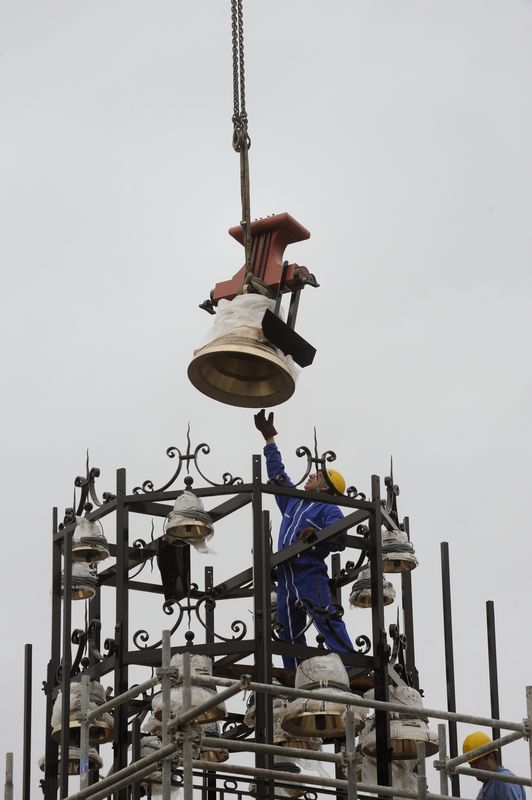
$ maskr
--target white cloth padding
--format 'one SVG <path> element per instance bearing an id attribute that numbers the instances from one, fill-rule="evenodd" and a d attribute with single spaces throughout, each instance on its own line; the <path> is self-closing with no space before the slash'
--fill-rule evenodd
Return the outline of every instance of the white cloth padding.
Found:
<path id="1" fill-rule="evenodd" d="M 417 792 L 417 779 L 415 773 L 417 762 L 414 758 L 406 760 L 392 760 L 392 787 Z M 362 769 L 361 782 L 374 785 L 378 785 L 376 759 L 366 755 L 362 759 Z"/>
<path id="2" fill-rule="evenodd" d="M 190 669 L 191 679 L 192 683 L 195 675 L 204 676 L 212 676 L 213 672 L 212 660 L 209 656 L 200 654 L 189 654 L 190 662 Z M 183 653 L 176 653 L 171 659 L 170 663 L 172 667 L 176 667 L 179 671 L 179 677 L 178 682 L 181 682 L 183 677 L 184 655 Z"/>
<path id="3" fill-rule="evenodd" d="M 432 755 L 436 751 L 438 744 L 438 735 L 429 729 L 426 717 L 416 710 L 412 711 L 413 708 L 419 708 L 423 706 L 420 693 L 412 687 L 404 686 L 389 686 L 389 701 L 395 703 L 404 705 L 405 710 L 400 712 L 390 712 L 390 739 L 410 739 L 424 742 L 431 745 Z M 376 747 L 375 718 L 373 714 L 368 720 L 360 738 L 361 749 L 365 755 Z M 374 688 L 364 693 L 365 698 L 374 699 L 375 695 Z"/>
<path id="4" fill-rule="evenodd" d="M 257 342 L 268 344 L 283 362 L 295 382 L 298 378 L 299 370 L 291 356 L 287 356 L 269 342 L 264 335 L 262 328 L 262 320 L 267 309 L 274 311 L 275 301 L 258 294 L 238 295 L 231 300 L 220 300 L 217 306 L 217 310 L 213 322 L 201 346 L 203 347 L 218 339 L 225 338 L 229 341 L 233 338 L 245 338 Z"/>
<path id="5" fill-rule="evenodd" d="M 105 689 L 101 684 L 92 680 L 89 684 L 89 710 L 95 709 L 106 702 Z M 70 684 L 70 715 L 81 712 L 81 685 L 78 681 Z M 51 724 L 53 729 L 60 729 L 62 724 L 62 692 L 59 691 L 52 710 Z M 109 713 L 104 713 L 98 718 L 112 725 L 113 719 Z"/>
<path id="6" fill-rule="evenodd" d="M 307 685 L 331 681 L 338 684 L 342 684 L 349 688 L 349 679 L 344 665 L 338 654 L 334 653 L 327 653 L 322 656 L 313 657 L 302 662 L 297 668 L 295 683 L 295 688 L 301 688 Z"/>
<path id="7" fill-rule="evenodd" d="M 171 717 L 174 718 L 184 713 L 185 708 L 183 694 L 184 696 L 183 686 L 170 689 L 170 709 Z M 214 689 L 192 685 L 191 688 L 191 707 L 195 707 L 205 702 L 215 696 L 216 692 Z M 152 711 L 157 718 L 162 718 L 162 693 L 158 693 L 153 697 L 152 704 Z M 220 703 L 217 707 L 219 717 L 226 717 L 226 708 L 224 703 Z"/>
<path id="8" fill-rule="evenodd" d="M 359 603 L 366 606 L 369 603 L 371 603 L 371 586 L 369 585 L 371 580 L 371 571 L 369 565 L 360 571 L 354 584 L 353 584 L 349 598 L 349 602 L 351 606 L 355 606 Z M 396 596 L 396 592 L 392 583 L 383 576 L 383 598 L 386 605 L 394 601 Z"/>
<path id="9" fill-rule="evenodd" d="M 79 541 L 83 538 L 88 539 L 92 538 L 100 540 L 105 538 L 103 535 L 103 530 L 99 522 L 88 520 L 86 517 L 76 516 L 76 527 L 73 533 L 73 541 Z"/>

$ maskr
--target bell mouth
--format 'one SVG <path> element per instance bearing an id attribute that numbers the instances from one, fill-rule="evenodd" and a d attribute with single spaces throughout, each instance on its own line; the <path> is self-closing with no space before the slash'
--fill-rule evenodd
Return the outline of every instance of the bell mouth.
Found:
<path id="1" fill-rule="evenodd" d="M 90 722 L 89 729 L 89 745 L 91 746 L 105 743 L 110 741 L 113 737 L 113 726 L 105 720 L 96 719 Z M 70 718 L 69 723 L 69 738 L 71 743 L 78 747 L 80 746 L 80 730 L 81 724 L 79 720 Z M 60 742 L 61 738 L 61 725 L 52 730 L 52 737 L 56 742 Z"/>
<path id="2" fill-rule="evenodd" d="M 196 351 L 188 369 L 188 376 L 194 386 L 205 395 L 220 402 L 234 406 L 250 408 L 272 407 L 288 400 L 295 391 L 295 381 L 282 359 L 270 345 L 244 338 L 233 337 L 228 341 L 216 340 Z"/>
<path id="3" fill-rule="evenodd" d="M 417 566 L 417 559 L 412 556 L 397 555 L 394 559 L 393 555 L 388 555 L 383 559 L 382 566 L 382 572 L 390 574 L 396 574 L 411 571 Z"/>
<path id="4" fill-rule="evenodd" d="M 294 712 L 293 716 L 289 714 L 285 715 L 282 722 L 283 729 L 294 736 L 327 738 L 331 737 L 342 736 L 345 734 L 346 727 L 343 715 L 338 713 L 332 713 Z"/>
<path id="5" fill-rule="evenodd" d="M 75 562 L 94 563 L 108 559 L 110 555 L 109 549 L 105 545 L 101 545 L 96 543 L 92 544 L 87 544 L 81 543 L 77 545 L 73 542 L 72 551 L 72 561 Z"/>
<path id="6" fill-rule="evenodd" d="M 196 521 L 190 523 L 185 521 L 175 521 L 169 520 L 166 525 L 165 533 L 168 538 L 174 540 L 192 541 L 193 542 L 202 541 L 213 533 L 213 526 L 209 524 L 203 523 Z"/>

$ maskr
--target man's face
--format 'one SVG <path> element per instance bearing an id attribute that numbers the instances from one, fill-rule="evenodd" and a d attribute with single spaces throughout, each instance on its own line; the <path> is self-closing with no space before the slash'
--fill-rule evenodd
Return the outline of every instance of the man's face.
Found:
<path id="1" fill-rule="evenodd" d="M 495 757 L 493 753 L 489 753 L 484 756 L 479 757 L 470 763 L 471 768 L 475 769 L 492 771 L 496 771 L 497 767 L 497 762 Z M 485 782 L 486 778 L 477 777 L 478 782 Z"/>
<path id="2" fill-rule="evenodd" d="M 318 490 L 316 489 L 322 488 L 323 480 L 321 473 L 314 473 L 309 476 L 304 486 L 304 490 L 307 491 Z"/>

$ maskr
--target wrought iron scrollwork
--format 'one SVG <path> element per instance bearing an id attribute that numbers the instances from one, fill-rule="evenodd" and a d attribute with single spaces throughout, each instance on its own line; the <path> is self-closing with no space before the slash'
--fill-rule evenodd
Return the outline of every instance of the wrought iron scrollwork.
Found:
<path id="1" fill-rule="evenodd" d="M 133 493 L 137 494 L 157 492 L 163 492 L 169 489 L 175 482 L 185 466 L 187 478 L 184 480 L 187 486 L 193 485 L 193 479 L 190 475 L 190 465 L 193 464 L 198 474 L 209 484 L 214 487 L 240 484 L 244 481 L 239 477 L 233 477 L 232 473 L 226 472 L 222 474 L 222 482 L 215 482 L 206 477 L 199 465 L 199 455 L 208 455 L 211 451 L 209 445 L 203 441 L 192 450 L 190 435 L 190 422 L 187 429 L 187 448 L 184 454 L 177 446 L 171 446 L 167 448 L 166 453 L 168 457 L 173 459 L 177 457 L 178 461 L 177 466 L 173 474 L 165 484 L 155 489 L 153 481 L 149 479 L 133 489 Z"/>
<path id="2" fill-rule="evenodd" d="M 397 623 L 389 625 L 389 633 L 392 643 L 390 658 L 390 663 L 397 674 L 408 686 L 413 686 L 413 677 L 406 668 L 406 660 L 407 640 L 406 635 L 401 633 L 399 622 L 399 612 L 397 618 Z"/>
<path id="3" fill-rule="evenodd" d="M 319 456 L 318 451 L 317 436 L 316 427 L 314 427 L 314 447 L 312 452 L 310 448 L 304 445 L 296 448 L 296 455 L 299 459 L 305 457 L 307 460 L 305 471 L 301 479 L 294 484 L 297 487 L 301 486 L 307 479 L 314 467 L 316 473 L 321 473 L 330 490 L 334 492 L 337 490 L 329 477 L 326 465 L 336 461 L 336 453 L 331 450 L 327 450 Z M 366 500 L 366 495 L 353 486 L 349 486 L 346 490 L 345 494 L 352 499 L 357 499 Z"/>
<path id="4" fill-rule="evenodd" d="M 397 498 L 400 492 L 398 485 L 394 483 L 393 470 L 393 457 L 390 458 L 390 476 L 385 477 L 384 481 L 386 489 L 386 494 L 385 509 L 399 527 L 399 523 L 397 503 Z"/>

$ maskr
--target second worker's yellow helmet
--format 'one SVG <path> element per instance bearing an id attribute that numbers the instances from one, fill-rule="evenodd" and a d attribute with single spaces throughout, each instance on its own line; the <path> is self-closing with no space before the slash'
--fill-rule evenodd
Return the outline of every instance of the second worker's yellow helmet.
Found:
<path id="1" fill-rule="evenodd" d="M 470 734 L 464 739 L 462 749 L 464 755 L 485 745 L 492 743 L 493 741 L 486 733 L 479 731 Z M 469 764 L 474 763 L 475 758 L 467 760 Z M 494 752 L 498 748 L 494 747 L 489 752 Z"/>

